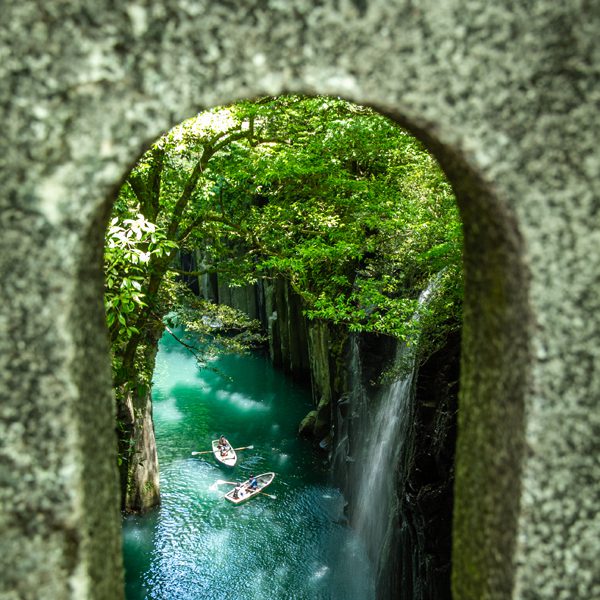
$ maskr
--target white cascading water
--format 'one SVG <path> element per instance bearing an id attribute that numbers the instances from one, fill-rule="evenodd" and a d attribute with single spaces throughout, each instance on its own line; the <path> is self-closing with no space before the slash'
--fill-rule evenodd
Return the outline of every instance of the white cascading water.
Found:
<path id="1" fill-rule="evenodd" d="M 397 473 L 398 465 L 406 443 L 412 418 L 412 404 L 414 389 L 414 369 L 411 365 L 410 371 L 407 375 L 395 381 L 382 393 L 374 414 L 364 416 L 368 421 L 361 437 L 362 454 L 353 465 L 353 481 L 352 486 L 355 490 L 352 511 L 352 525 L 366 545 L 375 572 L 379 570 L 382 551 L 386 545 L 386 538 L 392 525 L 395 512 Z M 395 363 L 405 360 L 403 353 L 408 351 L 403 346 L 398 353 Z"/>
<path id="2" fill-rule="evenodd" d="M 381 392 L 379 397 L 367 403 L 359 376 L 354 377 L 355 388 L 353 392 L 353 416 L 361 422 L 361 427 L 356 427 L 359 438 L 354 446 L 362 449 L 352 465 L 350 486 L 352 490 L 351 523 L 365 544 L 375 573 L 381 572 L 383 561 L 389 550 L 387 545 L 393 532 L 394 518 L 397 511 L 397 500 L 398 478 L 403 477 L 402 468 L 407 461 L 406 452 L 411 450 L 408 446 L 413 418 L 414 383 L 416 378 L 415 347 L 402 344 L 397 349 L 394 366 L 402 374 Z M 436 287 L 438 277 L 434 279 L 419 298 L 419 307 L 426 303 Z M 358 344 L 354 341 L 351 350 L 356 367 L 360 371 Z M 412 319 L 419 319 L 418 307 Z"/>

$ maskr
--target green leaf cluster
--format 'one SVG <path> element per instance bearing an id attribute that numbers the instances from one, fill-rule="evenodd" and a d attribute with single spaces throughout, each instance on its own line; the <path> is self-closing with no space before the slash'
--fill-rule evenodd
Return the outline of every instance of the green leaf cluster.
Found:
<path id="1" fill-rule="evenodd" d="M 176 249 L 202 254 L 203 273 L 219 273 L 220 280 L 234 286 L 283 276 L 302 299 L 307 317 L 344 325 L 352 330 L 382 333 L 409 341 L 420 337 L 433 348 L 450 330 L 459 327 L 462 301 L 462 228 L 452 189 L 436 161 L 412 135 L 375 111 L 337 98 L 290 96 L 245 101 L 203 112 L 173 128 L 151 146 L 131 172 L 115 203 L 114 220 L 107 237 L 107 318 L 118 342 L 122 365 L 132 366 L 138 345 L 144 342 L 144 332 L 176 307 L 190 305 L 174 283 L 178 274 Z M 412 319 L 420 292 L 438 272 L 438 287 L 421 319 Z M 185 320 L 191 329 L 193 320 L 187 310 Z M 207 307 L 194 309 L 199 316 Z"/>
<path id="2" fill-rule="evenodd" d="M 204 250 L 208 262 L 234 285 L 277 276 L 285 277 L 304 301 L 307 317 L 345 324 L 352 330 L 378 332 L 409 341 L 424 332 L 432 343 L 460 325 L 462 298 L 462 227 L 453 191 L 436 161 L 417 139 L 388 119 L 365 107 L 360 107 L 336 98 L 286 96 L 253 103 L 243 103 L 223 109 L 242 123 L 252 118 L 253 138 L 236 141 L 210 163 L 216 174 L 205 188 L 214 195 L 205 219 L 194 233 L 194 242 Z M 434 275 L 442 272 L 429 314 L 417 324 L 411 319 L 420 292 Z"/>
<path id="3" fill-rule="evenodd" d="M 135 333 L 140 333 L 133 323 L 137 317 L 137 312 L 147 307 L 143 287 L 147 273 L 148 265 L 152 257 L 163 257 L 177 246 L 170 240 L 152 223 L 146 220 L 143 215 L 139 214 L 134 217 L 121 220 L 117 217 L 112 218 L 106 234 L 104 253 L 105 287 L 104 300 L 107 322 L 113 344 L 123 345 Z"/>

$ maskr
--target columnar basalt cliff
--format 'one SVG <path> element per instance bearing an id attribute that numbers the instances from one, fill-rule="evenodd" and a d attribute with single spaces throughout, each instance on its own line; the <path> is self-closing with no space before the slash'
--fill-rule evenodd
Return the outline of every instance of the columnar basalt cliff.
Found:
<path id="1" fill-rule="evenodd" d="M 396 350 L 395 340 L 379 336 L 355 336 L 344 365 L 346 385 L 334 404 L 333 474 L 345 493 L 351 522 L 364 537 L 376 570 L 377 598 L 407 597 L 421 600 L 450 598 L 450 556 L 459 355 L 459 341 L 453 335 L 444 347 L 435 353 L 422 365 L 414 367 L 414 372 L 393 375 Z"/>
<path id="2" fill-rule="evenodd" d="M 367 483 L 369 506 L 358 506 L 365 501 L 357 484 L 368 467 L 368 455 L 385 442 L 371 431 L 374 407 L 390 400 L 387 395 L 395 380 L 403 375 L 394 374 L 394 356 L 397 351 L 397 341 L 385 336 L 350 334 L 344 328 L 319 321 L 307 321 L 302 314 L 300 300 L 283 280 L 249 287 L 241 294 L 233 295 L 224 284 L 212 299 L 232 305 L 247 313 L 259 305 L 264 310 L 257 315 L 268 329 L 270 354 L 274 363 L 294 377 L 310 384 L 315 407 L 299 425 L 299 434 L 313 439 L 320 452 L 326 453 L 332 465 L 332 476 L 343 490 L 348 503 L 347 511 L 351 521 L 358 512 L 387 513 L 384 530 L 374 535 L 375 526 L 369 516 L 366 534 L 376 551 L 372 557 L 377 573 L 377 597 L 383 600 L 404 597 L 416 600 L 444 600 L 450 597 L 450 559 L 454 472 L 454 458 L 460 351 L 459 337 L 456 333 L 422 365 L 415 366 L 410 382 L 411 391 L 404 424 L 394 430 L 396 437 L 388 440 L 390 460 L 383 465 L 382 477 L 391 483 L 378 490 L 372 480 Z M 295 339 L 294 352 L 289 341 Z M 307 357 L 300 362 L 295 356 Z"/>
<path id="3" fill-rule="evenodd" d="M 231 287 L 225 281 L 221 281 L 216 274 L 200 275 L 198 287 L 203 297 L 214 302 L 228 305 L 243 312 L 251 318 L 259 320 L 268 335 L 269 354 L 273 364 L 294 378 L 307 380 L 310 376 L 310 364 L 308 339 L 309 333 L 309 326 L 304 316 L 301 300 L 284 280 L 280 278 L 262 280 L 255 285 Z M 201 258 L 197 257 L 193 267 L 203 264 Z"/>
<path id="4" fill-rule="evenodd" d="M 397 511 L 395 535 L 389 545 L 390 551 L 381 570 L 382 588 L 393 598 L 403 594 L 410 598 L 422 600 L 450 599 L 451 551 L 451 536 L 454 476 L 460 345 L 458 335 L 453 335 L 444 346 L 418 368 L 415 384 L 414 409 L 412 426 L 404 459 L 398 467 L 405 470 L 404 477 L 399 479 L 402 483 L 397 490 Z"/>
<path id="5" fill-rule="evenodd" d="M 274 365 L 298 381 L 310 386 L 316 408 L 308 415 L 301 428 L 304 435 L 324 438 L 328 436 L 331 422 L 331 407 L 335 386 L 340 387 L 339 366 L 347 334 L 343 328 L 337 328 L 319 321 L 308 321 L 304 315 L 302 301 L 287 282 L 281 278 L 260 281 L 256 284 L 243 287 L 230 287 L 215 274 L 200 276 L 198 287 L 202 296 L 214 302 L 229 305 L 260 321 L 268 336 L 269 356 Z"/>

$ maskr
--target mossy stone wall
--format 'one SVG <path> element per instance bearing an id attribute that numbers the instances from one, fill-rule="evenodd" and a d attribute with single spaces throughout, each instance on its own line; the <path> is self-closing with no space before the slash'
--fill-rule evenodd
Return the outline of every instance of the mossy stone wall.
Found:
<path id="1" fill-rule="evenodd" d="M 146 145 L 171 126 L 201 109 L 241 98 L 288 91 L 330 93 L 375 106 L 416 132 L 435 153 L 455 186 L 465 222 L 466 311 L 459 422 L 454 537 L 454 589 L 456 598 L 600 598 L 598 497 L 600 433 L 600 283 L 598 104 L 600 100 L 600 9 L 587 1 L 557 2 L 360 0 L 213 2 L 190 0 L 150 0 L 122 3 L 81 0 L 20 1 L 3 6 L 0 40 L 1 187 L 0 192 L 0 378 L 0 536 L 0 598 L 122 598 L 115 442 L 106 335 L 103 327 L 101 253 L 103 229 L 117 186 Z"/>

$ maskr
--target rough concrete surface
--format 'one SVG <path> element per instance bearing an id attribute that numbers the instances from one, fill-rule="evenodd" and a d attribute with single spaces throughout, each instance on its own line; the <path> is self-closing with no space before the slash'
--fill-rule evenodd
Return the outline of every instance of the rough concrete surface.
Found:
<path id="1" fill-rule="evenodd" d="M 517 2 L 403 0 L 239 1 L 145 0 L 117 3 L 100 0 L 26 0 L 3 3 L 0 42 L 1 187 L 0 422 L 0 599 L 120 598 L 122 586 L 114 439 L 107 348 L 102 319 L 100 258 L 104 220 L 122 176 L 148 143 L 166 129 L 203 108 L 241 98 L 287 91 L 336 94 L 377 107 L 417 133 L 434 150 L 455 186 L 465 221 L 467 294 L 458 449 L 453 579 L 455 598 L 600 598 L 600 460 L 600 294 L 600 157 L 597 144 L 600 97 L 600 6 L 589 0 Z"/>

